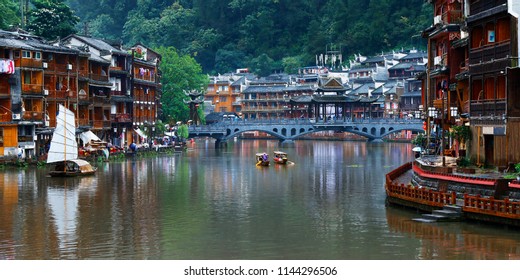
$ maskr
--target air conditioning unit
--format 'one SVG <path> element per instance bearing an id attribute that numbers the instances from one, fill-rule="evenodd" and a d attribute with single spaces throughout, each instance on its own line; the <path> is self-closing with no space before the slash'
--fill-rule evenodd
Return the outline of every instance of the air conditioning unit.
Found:
<path id="1" fill-rule="evenodd" d="M 47 62 L 43 62 L 42 66 L 43 66 L 44 69 L 47 69 L 48 67 L 48 63 Z"/>
<path id="2" fill-rule="evenodd" d="M 72 70 L 72 64 L 68 64 L 67 66 L 67 70 Z"/>
<path id="3" fill-rule="evenodd" d="M 12 119 L 15 120 L 21 120 L 21 114 L 12 114 Z"/>
<path id="4" fill-rule="evenodd" d="M 44 95 L 47 95 L 45 96 L 49 95 L 49 90 L 45 89 L 44 90 Z"/>
<path id="5" fill-rule="evenodd" d="M 442 24 L 442 15 L 438 15 L 434 17 L 434 25 Z"/>

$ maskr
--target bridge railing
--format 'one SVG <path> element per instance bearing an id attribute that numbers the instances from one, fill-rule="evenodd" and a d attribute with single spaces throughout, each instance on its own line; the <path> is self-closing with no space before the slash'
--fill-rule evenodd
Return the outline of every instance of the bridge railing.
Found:
<path id="1" fill-rule="evenodd" d="M 313 119 L 235 119 L 225 120 L 204 126 L 213 127 L 223 127 L 247 125 L 281 125 L 285 124 L 290 125 L 314 125 L 318 126 L 325 125 L 343 125 L 348 124 L 350 125 L 361 124 L 419 124 L 423 121 L 419 119 L 409 119 L 387 118 L 379 118 L 361 119 L 353 119 L 320 120 L 316 121 Z"/>

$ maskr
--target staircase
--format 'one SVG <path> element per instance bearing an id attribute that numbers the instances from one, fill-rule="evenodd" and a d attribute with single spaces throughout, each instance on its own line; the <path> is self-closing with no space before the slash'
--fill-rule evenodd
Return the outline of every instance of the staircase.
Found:
<path id="1" fill-rule="evenodd" d="M 442 209 L 438 210 L 434 210 L 431 214 L 423 214 L 422 217 L 411 219 L 414 221 L 428 223 L 439 222 L 460 221 L 462 218 L 462 209 L 460 206 L 452 205 L 446 205 Z"/>

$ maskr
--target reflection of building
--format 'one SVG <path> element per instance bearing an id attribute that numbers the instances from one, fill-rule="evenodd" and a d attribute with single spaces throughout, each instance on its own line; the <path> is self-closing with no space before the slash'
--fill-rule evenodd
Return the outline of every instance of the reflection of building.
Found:
<path id="1" fill-rule="evenodd" d="M 0 177 L 0 217 L 0 223 L 1 227 L 0 234 L 1 247 L 0 252 L 0 259 L 4 260 L 9 259 L 16 259 L 15 244 L 16 246 L 15 237 L 15 228 L 17 225 L 16 216 L 19 196 L 18 191 L 18 177 L 7 174 L 3 174 Z"/>

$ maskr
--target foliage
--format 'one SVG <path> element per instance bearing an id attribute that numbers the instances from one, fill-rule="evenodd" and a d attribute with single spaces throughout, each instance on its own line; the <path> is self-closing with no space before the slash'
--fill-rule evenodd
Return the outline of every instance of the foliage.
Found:
<path id="1" fill-rule="evenodd" d="M 0 29 L 10 29 L 14 26 L 19 24 L 20 23 L 20 19 L 17 13 L 18 8 L 13 0 L 0 0 L 0 12 L 2 15 L 0 18 Z"/>
<path id="2" fill-rule="evenodd" d="M 53 40 L 61 37 L 65 37 L 76 32 L 75 26 L 80 21 L 79 17 L 75 16 L 73 11 L 61 0 L 36 0 L 32 2 L 35 8 L 28 12 L 29 21 L 27 27 L 27 29 L 37 35 L 49 40 Z"/>
<path id="3" fill-rule="evenodd" d="M 423 147 L 427 146 L 426 145 L 427 138 L 425 134 L 423 133 L 419 133 L 412 141 L 411 143 L 416 146 Z"/>
<path id="4" fill-rule="evenodd" d="M 183 91 L 189 91 L 193 89 L 198 90 L 206 87 L 209 81 L 207 76 L 203 74 L 201 66 L 196 62 L 194 58 L 187 55 L 179 55 L 177 51 L 171 47 L 160 47 L 155 49 L 162 57 L 161 64 L 163 92 L 161 100 L 163 108 L 163 121 L 170 122 L 182 121 L 186 122 L 189 117 L 189 108 L 184 102 L 186 96 Z"/>
<path id="5" fill-rule="evenodd" d="M 465 157 L 461 157 L 456 160 L 456 162 L 457 166 L 462 167 L 466 167 L 471 165 L 471 162 L 469 158 Z"/>
<path id="6" fill-rule="evenodd" d="M 179 126 L 177 130 L 177 134 L 181 141 L 182 140 L 187 139 L 189 135 L 188 126 L 185 124 L 183 124 Z"/>
<path id="7" fill-rule="evenodd" d="M 166 128 L 165 123 L 162 122 L 162 120 L 157 120 L 156 124 L 155 125 L 155 131 L 157 135 L 164 135 L 165 131 L 166 133 Z"/>
<path id="8" fill-rule="evenodd" d="M 472 136 L 470 127 L 468 126 L 462 125 L 458 125 L 456 126 L 452 126 L 450 134 L 451 137 L 461 143 L 466 143 L 466 142 L 471 140 Z"/>
<path id="9" fill-rule="evenodd" d="M 273 66 L 274 60 L 264 53 L 257 57 L 251 60 L 249 69 L 250 68 L 252 72 L 258 75 L 263 77 L 267 76 L 272 73 Z"/>
<path id="10" fill-rule="evenodd" d="M 326 44 L 340 45 L 344 58 L 354 54 L 372 55 L 384 51 L 414 47 L 424 49 L 427 43 L 419 35 L 424 29 L 431 25 L 432 5 L 425 0 L 411 0 L 407 1 L 391 0 L 368 1 L 364 0 L 261 0 L 255 1 L 233 0 L 197 0 L 193 1 L 181 0 L 176 1 L 166 0 L 92 0 L 88 1 L 67 0 L 71 7 L 77 14 L 82 16 L 81 25 L 88 25 L 89 34 L 102 38 L 114 39 L 123 38 L 125 44 L 130 45 L 138 41 L 145 42 L 150 46 L 172 46 L 182 55 L 187 54 L 194 56 L 207 74 L 214 71 L 221 73 L 237 68 L 248 67 L 257 58 L 263 54 L 272 59 L 271 69 L 279 65 L 287 66 L 287 61 L 283 63 L 284 58 L 300 57 L 302 65 L 312 65 L 316 54 L 324 53 Z M 225 65 L 223 58 L 229 56 L 231 52 L 238 54 L 238 60 Z"/>

